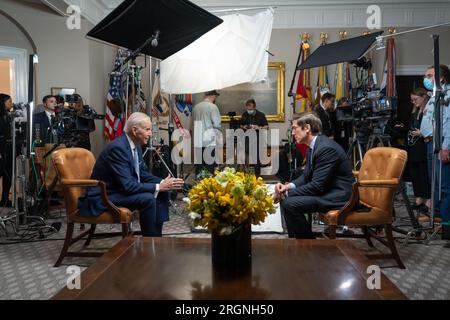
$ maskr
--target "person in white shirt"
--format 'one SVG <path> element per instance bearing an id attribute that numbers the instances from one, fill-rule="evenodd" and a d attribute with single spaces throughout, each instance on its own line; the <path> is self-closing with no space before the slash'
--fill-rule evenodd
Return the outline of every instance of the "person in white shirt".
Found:
<path id="1" fill-rule="evenodd" d="M 220 94 L 215 90 L 205 93 L 205 99 L 201 102 L 194 106 L 193 112 L 194 130 L 194 149 L 195 159 L 194 157 L 196 172 L 197 176 L 203 169 L 207 169 L 210 173 L 214 173 L 215 151 L 214 149 L 219 142 L 221 131 L 221 116 L 218 108 L 215 104 L 217 98 Z"/>

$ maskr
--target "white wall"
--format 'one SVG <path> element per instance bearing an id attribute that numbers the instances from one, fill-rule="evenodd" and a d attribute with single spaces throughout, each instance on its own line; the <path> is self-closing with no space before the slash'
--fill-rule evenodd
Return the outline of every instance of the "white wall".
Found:
<path id="1" fill-rule="evenodd" d="M 108 88 L 108 74 L 111 70 L 113 61 L 114 48 L 85 39 L 85 35 L 93 26 L 83 18 L 81 25 L 81 30 L 69 30 L 66 26 L 66 18 L 58 15 L 43 5 L 20 1 L 0 0 L 0 8 L 19 21 L 30 34 L 37 47 L 39 62 L 36 73 L 37 81 L 36 101 L 40 103 L 43 96 L 49 94 L 52 87 L 71 87 L 76 88 L 78 93 L 85 99 L 85 103 L 89 104 L 100 114 L 104 113 L 105 99 Z M 0 14 L 0 45 L 24 48 L 31 54 L 33 49 L 21 31 L 4 17 Z M 93 154 L 98 154 L 104 145 L 103 132 L 103 121 L 96 121 L 97 129 L 91 136 Z"/>

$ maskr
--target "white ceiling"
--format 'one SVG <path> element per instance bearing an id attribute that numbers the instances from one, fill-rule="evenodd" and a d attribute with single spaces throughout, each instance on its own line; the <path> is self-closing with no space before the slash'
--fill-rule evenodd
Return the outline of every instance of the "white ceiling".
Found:
<path id="1" fill-rule="evenodd" d="M 290 0 L 210 0 L 190 0 L 208 11 L 224 9 L 232 9 L 267 6 L 275 6 L 274 28 L 333 28 L 354 27 L 365 28 L 368 15 L 366 11 L 369 5 L 376 4 L 380 6 L 382 14 L 382 27 L 412 27 L 432 25 L 446 22 L 450 22 L 450 0 L 435 0 L 429 1 L 417 0 Z M 122 2 L 122 0 L 62 0 L 68 4 L 79 5 L 84 16 L 95 25 Z"/>

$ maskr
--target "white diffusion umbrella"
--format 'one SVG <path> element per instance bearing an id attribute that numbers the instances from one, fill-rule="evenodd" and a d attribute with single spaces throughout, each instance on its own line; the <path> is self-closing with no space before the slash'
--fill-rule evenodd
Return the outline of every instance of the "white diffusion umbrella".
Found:
<path id="1" fill-rule="evenodd" d="M 198 93 L 216 89 L 220 89 L 242 83 L 260 81 L 267 77 L 268 65 L 268 52 L 273 22 L 273 9 L 269 9 L 252 16 L 235 13 L 221 17 L 224 22 L 201 37 L 188 46 L 161 62 L 161 88 L 163 92 L 176 94 L 191 93 Z"/>

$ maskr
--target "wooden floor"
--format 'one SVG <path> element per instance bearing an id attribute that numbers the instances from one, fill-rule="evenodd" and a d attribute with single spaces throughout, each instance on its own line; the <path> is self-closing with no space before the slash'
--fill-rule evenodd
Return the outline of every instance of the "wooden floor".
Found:
<path id="1" fill-rule="evenodd" d="M 62 289 L 53 299 L 178 299 L 188 300 L 209 299 L 361 299 L 381 300 L 386 299 L 406 299 L 402 292 L 381 273 L 381 290 L 368 290 L 367 281 L 368 277 L 367 268 L 372 263 L 350 243 L 343 240 L 296 240 L 290 239 L 252 240 L 252 263 L 249 269 L 239 275 L 225 274 L 212 267 L 210 247 L 210 239 L 152 238 L 135 237 L 124 239 L 81 275 L 81 290 Z"/>

